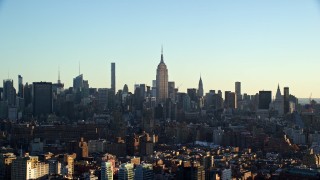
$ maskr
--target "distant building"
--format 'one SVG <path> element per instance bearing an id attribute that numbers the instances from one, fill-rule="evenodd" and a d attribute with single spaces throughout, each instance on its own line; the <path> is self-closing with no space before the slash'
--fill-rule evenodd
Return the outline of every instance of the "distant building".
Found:
<path id="1" fill-rule="evenodd" d="M 79 90 L 77 89 L 82 89 L 83 87 L 83 74 L 80 74 L 80 75 L 74 78 L 73 81 L 73 87 L 74 91 Z"/>
<path id="2" fill-rule="evenodd" d="M 51 114 L 52 112 L 53 105 L 52 96 L 52 83 L 46 82 L 34 82 L 33 85 L 33 112 L 34 116 L 45 115 Z"/>
<path id="3" fill-rule="evenodd" d="M 106 88 L 99 88 L 98 91 L 98 100 L 100 108 L 104 109 L 103 110 L 107 108 L 108 100 L 108 89 Z"/>
<path id="4" fill-rule="evenodd" d="M 157 94 L 156 98 L 158 103 L 164 103 L 168 97 L 168 70 L 166 64 L 164 63 L 163 56 L 163 50 L 161 53 L 161 60 L 159 64 L 157 69 L 156 84 L 156 94 Z"/>
<path id="5" fill-rule="evenodd" d="M 198 88 L 198 95 L 197 93 L 198 97 L 203 97 L 204 94 L 203 85 L 202 79 L 201 76 L 199 81 Z"/>
<path id="6" fill-rule="evenodd" d="M 172 98 L 170 99 L 174 100 L 176 99 L 175 95 L 176 97 L 175 88 L 175 82 L 168 82 L 168 86 L 169 90 L 168 88 L 169 98 Z"/>
<path id="7" fill-rule="evenodd" d="M 12 166 L 11 179 L 14 180 L 22 180 L 35 179 L 39 179 L 43 178 L 47 175 L 49 174 L 49 164 L 44 163 L 39 161 L 38 156 L 30 156 L 26 157 L 20 157 L 13 161 Z"/>
<path id="8" fill-rule="evenodd" d="M 284 99 L 282 95 L 281 94 L 280 88 L 278 84 L 278 86 L 276 96 L 276 97 L 273 103 L 273 109 L 278 112 L 278 115 L 283 115 L 284 113 Z"/>
<path id="9" fill-rule="evenodd" d="M 269 110 L 269 108 L 272 98 L 272 92 L 270 91 L 259 91 L 259 109 Z"/>
<path id="10" fill-rule="evenodd" d="M 237 101 L 241 101 L 242 100 L 241 87 L 241 82 L 235 82 L 235 93 L 237 97 Z"/>
<path id="11" fill-rule="evenodd" d="M 112 64 L 111 62 L 111 88 L 115 94 L 116 91 L 116 73 L 115 75 L 116 71 L 115 73 L 116 69 L 114 61 Z"/>
<path id="12" fill-rule="evenodd" d="M 135 175 L 134 179 L 137 180 L 152 180 L 154 179 L 153 166 L 152 164 L 140 164 L 142 165 L 138 165 L 135 170 Z"/>
<path id="13" fill-rule="evenodd" d="M 114 172 L 112 165 L 112 163 L 110 162 L 102 162 L 101 165 L 101 180 L 113 180 L 113 170 Z"/>
<path id="14" fill-rule="evenodd" d="M 20 75 L 18 75 L 18 97 L 23 98 L 24 93 L 23 90 L 24 92 L 23 88 L 24 90 L 23 83 L 23 77 Z"/>
<path id="15" fill-rule="evenodd" d="M 127 164 L 121 164 L 119 168 L 118 177 L 119 180 L 134 180 L 134 164 L 130 163 L 125 163 Z"/>
<path id="16" fill-rule="evenodd" d="M 9 107 L 15 106 L 16 100 L 16 91 L 13 85 L 13 80 L 7 79 L 9 80 L 4 80 L 3 83 L 3 99 L 5 102 L 6 100 Z"/>
<path id="17" fill-rule="evenodd" d="M 285 114 L 289 113 L 290 107 L 289 98 L 290 94 L 289 91 L 289 87 L 284 87 L 284 114 Z"/>
<path id="18" fill-rule="evenodd" d="M 225 92 L 225 107 L 227 108 L 236 109 L 237 107 L 237 103 L 236 94 L 234 92 L 226 91 Z"/>

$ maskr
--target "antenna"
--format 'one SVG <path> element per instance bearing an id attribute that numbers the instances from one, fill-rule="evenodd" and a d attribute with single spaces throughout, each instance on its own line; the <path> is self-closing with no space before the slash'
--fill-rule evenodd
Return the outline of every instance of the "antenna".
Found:
<path id="1" fill-rule="evenodd" d="M 79 76 L 80 74 L 80 60 L 79 62 Z"/>
<path id="2" fill-rule="evenodd" d="M 61 82 L 60 77 L 60 66 L 58 66 L 58 84 L 62 83 Z"/>

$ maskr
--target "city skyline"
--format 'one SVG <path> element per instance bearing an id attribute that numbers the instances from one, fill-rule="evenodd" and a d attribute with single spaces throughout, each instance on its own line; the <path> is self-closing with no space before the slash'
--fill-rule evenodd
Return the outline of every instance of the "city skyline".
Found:
<path id="1" fill-rule="evenodd" d="M 242 82 L 242 91 L 252 95 L 262 90 L 270 90 L 275 93 L 279 82 L 282 94 L 284 87 L 290 87 L 290 92 L 298 97 L 305 98 L 309 97 L 312 92 L 312 97 L 320 97 L 319 80 L 316 79 L 320 56 L 317 49 L 320 44 L 318 33 L 320 29 L 319 21 L 319 1 L 300 2 L 296 1 L 272 1 L 260 3 L 252 1 L 232 2 L 208 2 L 198 3 L 186 2 L 182 4 L 177 2 L 165 2 L 149 3 L 145 1 L 116 3 L 110 2 L 93 3 L 89 4 L 82 2 L 75 4 L 74 1 L 59 3 L 35 3 L 0 1 L 0 22 L 3 26 L 0 30 L 0 57 L 1 61 L 0 72 L 0 78 L 5 79 L 9 78 L 14 80 L 14 86 L 18 90 L 18 75 L 22 75 L 24 83 L 28 83 L 44 81 L 54 82 L 58 81 L 58 70 L 60 65 L 61 81 L 68 87 L 72 86 L 72 79 L 78 75 L 78 62 L 81 61 L 81 72 L 89 82 L 90 87 L 105 88 L 111 88 L 110 63 L 116 62 L 117 89 L 122 89 L 123 85 L 127 83 L 131 92 L 135 83 L 151 85 L 156 78 L 155 70 L 160 58 L 160 46 L 164 44 L 164 54 L 169 74 L 169 81 L 175 81 L 176 86 L 180 86 L 179 91 L 186 92 L 186 88 L 196 88 L 201 74 L 205 93 L 212 89 L 225 91 L 229 90 L 234 91 L 234 82 L 238 81 Z M 59 8 L 59 15 L 55 10 Z"/>

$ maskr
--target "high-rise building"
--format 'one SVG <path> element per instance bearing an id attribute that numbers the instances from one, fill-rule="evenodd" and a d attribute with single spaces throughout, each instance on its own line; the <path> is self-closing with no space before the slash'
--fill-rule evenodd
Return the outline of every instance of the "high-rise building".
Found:
<path id="1" fill-rule="evenodd" d="M 14 180 L 34 179 L 41 179 L 45 177 L 45 176 L 49 174 L 49 164 L 43 163 L 45 162 L 40 162 L 38 156 L 31 156 L 27 157 L 20 157 L 13 161 L 12 166 L 11 179 Z"/>
<path id="2" fill-rule="evenodd" d="M 52 112 L 53 105 L 52 94 L 52 83 L 46 82 L 34 82 L 33 85 L 33 112 L 34 116 L 45 115 L 51 114 Z"/>
<path id="3" fill-rule="evenodd" d="M 13 86 L 13 80 L 7 79 L 9 80 L 4 80 L 3 83 L 3 100 L 6 101 L 7 101 L 8 106 L 15 106 L 16 98 L 16 91 L 14 87 Z"/>
<path id="4" fill-rule="evenodd" d="M 115 63 L 113 63 L 115 62 L 111 63 L 111 89 L 112 89 L 115 94 L 116 92 L 116 79 L 115 70 L 116 72 L 115 67 Z"/>
<path id="5" fill-rule="evenodd" d="M 200 78 L 198 86 L 198 95 L 199 97 L 203 97 L 204 93 L 203 86 L 203 84 L 201 76 L 200 77 Z"/>
<path id="6" fill-rule="evenodd" d="M 241 88 L 241 82 L 235 82 L 235 92 L 237 97 L 237 101 L 240 101 L 242 99 Z"/>
<path id="7" fill-rule="evenodd" d="M 270 91 L 259 91 L 259 104 L 258 108 L 264 110 L 268 110 L 271 102 L 272 100 L 272 92 Z"/>
<path id="8" fill-rule="evenodd" d="M 135 175 L 134 179 L 137 180 L 152 180 L 154 179 L 153 166 L 152 164 L 140 164 L 142 165 L 138 165 L 135 170 Z"/>
<path id="9" fill-rule="evenodd" d="M 278 86 L 276 96 L 275 101 L 274 99 L 273 106 L 274 110 L 278 112 L 278 115 L 283 115 L 284 109 L 284 103 L 283 96 L 281 94 L 280 88 L 278 84 Z"/>
<path id="10" fill-rule="evenodd" d="M 284 87 L 284 114 L 285 114 L 289 113 L 290 108 L 289 97 L 290 93 L 289 95 L 289 87 Z"/>
<path id="11" fill-rule="evenodd" d="M 156 98 L 158 103 L 164 103 L 168 97 L 168 70 L 166 64 L 164 63 L 163 56 L 163 51 L 162 49 L 161 56 L 161 60 L 157 68 L 156 85 L 156 94 L 157 94 Z"/>
<path id="12" fill-rule="evenodd" d="M 98 91 L 98 100 L 100 108 L 103 110 L 107 108 L 108 100 L 108 89 L 106 88 L 99 88 Z"/>
<path id="13" fill-rule="evenodd" d="M 18 75 L 18 97 L 23 98 L 24 92 L 23 94 L 24 89 L 23 84 L 23 77 L 20 75 Z"/>
<path id="14" fill-rule="evenodd" d="M 83 74 L 80 74 L 80 75 L 74 78 L 73 81 L 73 89 L 76 90 L 83 88 Z"/>
<path id="15" fill-rule="evenodd" d="M 133 180 L 134 178 L 134 164 L 130 163 L 125 163 L 127 164 L 121 164 L 119 168 L 118 177 L 119 180 Z"/>
<path id="16" fill-rule="evenodd" d="M 237 108 L 237 104 L 236 93 L 228 91 L 225 91 L 225 104 L 226 108 L 230 108 L 235 109 Z"/>
<path id="17" fill-rule="evenodd" d="M 175 82 L 171 81 L 173 82 L 168 82 L 168 90 L 169 98 L 172 98 L 170 99 L 175 100 L 176 93 L 175 92 Z"/>
<path id="18" fill-rule="evenodd" d="M 112 163 L 110 162 L 102 162 L 101 165 L 101 180 L 113 180 L 113 170 Z"/>

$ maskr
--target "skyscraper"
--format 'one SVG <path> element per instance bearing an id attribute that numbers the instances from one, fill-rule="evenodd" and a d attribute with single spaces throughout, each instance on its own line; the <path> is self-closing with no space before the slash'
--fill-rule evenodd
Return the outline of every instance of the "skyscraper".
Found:
<path id="1" fill-rule="evenodd" d="M 290 103 L 289 105 L 289 87 L 284 87 L 284 114 L 287 114 L 288 113 L 290 108 L 289 107 Z"/>
<path id="2" fill-rule="evenodd" d="M 102 162 L 101 165 L 101 180 L 113 180 L 113 168 L 111 163 L 109 162 Z"/>
<path id="3" fill-rule="evenodd" d="M 24 93 L 23 92 L 24 87 L 23 86 L 23 77 L 20 75 L 18 75 L 18 97 L 23 98 Z"/>
<path id="4" fill-rule="evenodd" d="M 33 110 L 34 116 L 45 115 L 52 113 L 52 107 L 53 109 L 52 100 L 52 83 L 46 82 L 34 82 L 33 85 Z"/>
<path id="5" fill-rule="evenodd" d="M 14 106 L 16 101 L 16 91 L 14 87 L 13 86 L 13 80 L 7 79 L 9 80 L 4 80 L 3 83 L 3 100 L 6 101 L 7 101 L 8 106 Z"/>
<path id="6" fill-rule="evenodd" d="M 201 76 L 200 77 L 200 78 L 198 86 L 198 95 L 199 97 L 203 97 L 204 93 L 203 86 L 203 84 Z"/>
<path id="7" fill-rule="evenodd" d="M 237 97 L 237 101 L 240 101 L 242 99 L 241 90 L 241 82 L 235 82 L 235 92 Z"/>
<path id="8" fill-rule="evenodd" d="M 164 63 L 163 56 L 163 50 L 162 48 L 161 56 L 161 60 L 157 68 L 156 85 L 156 91 L 157 95 L 156 98 L 158 103 L 164 103 L 168 97 L 168 70 L 166 64 Z"/>
<path id="9" fill-rule="evenodd" d="M 83 74 L 80 74 L 80 75 L 74 78 L 73 81 L 73 88 L 75 91 L 79 89 L 82 89 L 83 87 Z"/>
<path id="10" fill-rule="evenodd" d="M 258 105 L 259 109 L 261 109 L 268 110 L 272 99 L 272 92 L 270 91 L 259 91 L 259 107 Z"/>
<path id="11" fill-rule="evenodd" d="M 112 89 L 115 94 L 116 92 L 116 84 L 115 69 L 115 63 L 113 63 L 115 62 L 111 63 L 111 89 Z"/>

